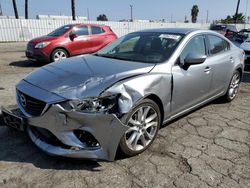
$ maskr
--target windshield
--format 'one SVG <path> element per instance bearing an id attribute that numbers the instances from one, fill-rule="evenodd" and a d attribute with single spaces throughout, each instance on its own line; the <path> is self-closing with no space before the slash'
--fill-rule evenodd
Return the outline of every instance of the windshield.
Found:
<path id="1" fill-rule="evenodd" d="M 211 30 L 217 31 L 221 31 L 222 29 L 222 31 L 225 30 L 226 30 L 226 25 L 215 25 L 211 27 Z"/>
<path id="2" fill-rule="evenodd" d="M 151 63 L 160 63 L 168 60 L 180 42 L 184 35 L 180 34 L 169 33 L 149 32 L 141 33 L 132 33 L 120 38 L 95 54 L 95 55 L 110 58 L 132 61 Z"/>
<path id="3" fill-rule="evenodd" d="M 48 34 L 48 36 L 61 36 L 62 35 L 67 31 L 72 28 L 72 25 L 67 25 L 63 26 L 55 30 Z"/>

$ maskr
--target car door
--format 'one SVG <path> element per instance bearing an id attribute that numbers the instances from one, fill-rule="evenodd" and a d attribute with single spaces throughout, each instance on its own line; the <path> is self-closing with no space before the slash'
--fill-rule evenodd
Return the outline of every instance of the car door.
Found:
<path id="1" fill-rule="evenodd" d="M 106 45 L 107 42 L 106 41 L 108 40 L 108 36 L 106 36 L 106 34 L 104 30 L 100 27 L 96 26 L 91 26 L 91 37 L 92 51 L 95 52 L 97 51 Z"/>
<path id="2" fill-rule="evenodd" d="M 172 68 L 173 86 L 172 101 L 171 110 L 173 115 L 187 109 L 207 99 L 209 95 L 208 93 L 210 89 L 211 85 L 211 81 L 212 75 L 210 65 L 207 60 L 200 64 L 191 65 L 188 67 L 184 67 L 180 65 L 184 60 L 188 54 L 194 53 L 202 55 L 207 55 L 205 41 L 205 35 L 196 35 L 188 42 L 182 51 L 176 63 Z"/>
<path id="3" fill-rule="evenodd" d="M 81 25 L 82 26 L 77 26 L 73 28 L 72 32 L 69 34 L 76 34 L 76 36 L 73 40 L 72 38 L 70 45 L 69 43 L 69 49 L 71 54 L 73 55 L 77 55 L 85 53 L 87 53 L 91 52 L 91 46 L 92 48 L 91 42 L 91 38 L 89 34 L 89 27 L 84 25 L 85 26 Z"/>
<path id="4" fill-rule="evenodd" d="M 220 94 L 222 92 L 228 87 L 229 82 L 231 78 L 230 70 L 233 70 L 234 62 L 235 60 L 233 54 L 230 49 L 230 44 L 224 39 L 216 35 L 209 34 L 208 36 L 207 34 L 208 47 L 209 55 L 207 59 L 209 62 L 211 68 L 213 73 L 212 82 L 210 93 L 211 96 Z"/>

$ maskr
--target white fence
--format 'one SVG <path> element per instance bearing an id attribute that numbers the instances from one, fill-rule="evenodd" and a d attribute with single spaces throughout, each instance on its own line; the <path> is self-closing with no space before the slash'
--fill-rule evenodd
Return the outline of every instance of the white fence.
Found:
<path id="1" fill-rule="evenodd" d="M 194 28 L 198 28 L 205 29 L 209 28 L 210 24 L 204 24 L 198 23 L 194 24 L 190 23 L 151 23 L 129 22 L 114 22 L 110 21 L 106 22 L 88 21 L 83 21 L 85 22 L 80 21 L 58 20 L 36 20 L 28 19 L 30 20 L 20 19 L 0 19 L 0 42 L 6 42 L 13 41 L 18 42 L 23 41 L 27 41 L 33 38 L 48 34 L 53 30 L 63 25 L 74 23 L 87 23 L 104 24 L 110 26 L 112 29 L 119 37 L 128 33 L 139 30 L 151 28 L 173 28 L 177 27 Z M 248 27 L 249 29 L 250 24 L 246 25 L 237 25 L 238 29 Z"/>

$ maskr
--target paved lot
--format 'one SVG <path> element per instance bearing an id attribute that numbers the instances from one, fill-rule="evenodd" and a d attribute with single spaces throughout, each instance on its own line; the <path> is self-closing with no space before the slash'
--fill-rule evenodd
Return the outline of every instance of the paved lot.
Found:
<path id="1" fill-rule="evenodd" d="M 218 101 L 214 102 L 167 125 L 159 131 L 159 135 L 149 150 L 138 156 L 130 158 L 123 158 L 121 157 L 114 162 L 97 162 L 73 160 L 51 157 L 38 150 L 25 135 L 6 127 L 0 127 L 0 187 L 94 187 L 222 187 L 226 188 L 231 187 L 250 187 L 250 72 L 245 72 L 244 79 L 238 96 L 231 104 L 223 104 Z M 15 91 L 14 86 L 23 76 L 40 66 L 26 60 L 23 52 L 25 48 L 25 43 L 13 43 L 11 44 L 0 44 L 0 105 L 9 106 L 15 104 Z"/>

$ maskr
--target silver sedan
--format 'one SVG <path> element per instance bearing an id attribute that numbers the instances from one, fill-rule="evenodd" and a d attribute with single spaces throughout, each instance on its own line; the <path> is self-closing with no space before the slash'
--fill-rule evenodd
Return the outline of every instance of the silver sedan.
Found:
<path id="1" fill-rule="evenodd" d="M 44 66 L 30 74 L 16 85 L 17 96 L 17 103 L 19 108 L 18 112 L 2 108 L 2 111 L 6 125 L 22 130 L 27 131 L 32 141 L 42 150 L 49 154 L 75 158 L 96 159 L 113 161 L 119 148 L 126 156 L 133 156 L 143 152 L 153 143 L 160 126 L 178 117 L 219 97 L 228 102 L 232 101 L 236 96 L 244 69 L 244 52 L 235 46 L 227 39 L 221 35 L 212 31 L 189 29 L 153 29 L 131 33 L 122 37 L 95 54 L 78 56 Z"/>

